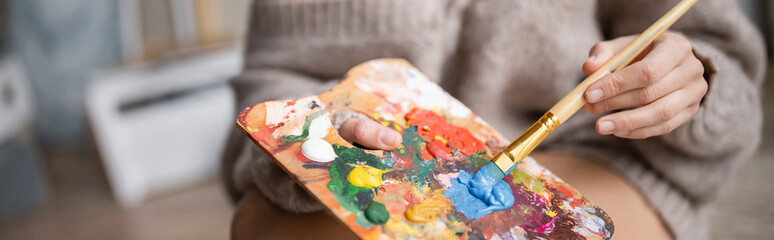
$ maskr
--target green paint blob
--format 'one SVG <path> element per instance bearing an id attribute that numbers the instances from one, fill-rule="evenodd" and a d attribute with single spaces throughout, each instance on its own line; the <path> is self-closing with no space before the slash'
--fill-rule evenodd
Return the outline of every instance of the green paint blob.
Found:
<path id="1" fill-rule="evenodd" d="M 366 211 L 373 201 L 374 193 L 373 188 L 360 187 L 353 185 L 348 181 L 347 177 L 354 168 L 361 165 L 367 165 L 382 170 L 386 169 L 386 166 L 379 157 L 367 153 L 361 149 L 357 148 L 350 148 L 337 144 L 333 144 L 334 151 L 338 157 L 332 162 L 329 172 L 330 181 L 328 182 L 327 187 L 331 192 L 338 203 L 344 208 L 356 215 L 363 216 L 364 212 Z M 369 227 L 363 224 L 358 224 L 364 227 Z"/>
<path id="2" fill-rule="evenodd" d="M 372 223 L 375 224 L 384 224 L 388 221 L 390 217 L 389 214 L 384 205 L 378 202 L 374 201 L 373 200 L 366 210 L 365 213 L 366 218 Z"/>

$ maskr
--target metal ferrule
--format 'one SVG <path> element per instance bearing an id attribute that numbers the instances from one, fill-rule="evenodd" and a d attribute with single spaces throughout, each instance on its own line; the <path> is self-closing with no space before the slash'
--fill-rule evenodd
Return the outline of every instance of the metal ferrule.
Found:
<path id="1" fill-rule="evenodd" d="M 492 160 L 504 174 L 508 174 L 509 170 L 521 160 L 527 156 L 552 132 L 561 124 L 558 119 L 552 112 L 548 112 L 543 116 L 518 138 L 499 153 Z"/>

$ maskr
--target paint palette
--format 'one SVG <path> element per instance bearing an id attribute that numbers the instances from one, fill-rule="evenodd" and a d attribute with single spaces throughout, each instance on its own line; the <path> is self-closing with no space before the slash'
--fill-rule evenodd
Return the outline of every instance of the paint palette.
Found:
<path id="1" fill-rule="evenodd" d="M 239 113 L 237 124 L 248 136 L 360 238 L 369 239 L 447 239 L 451 238 L 498 239 L 609 239 L 614 231 L 612 222 L 604 211 L 529 157 L 525 159 L 504 179 L 513 192 L 515 203 L 511 208 L 495 212 L 476 219 L 466 218 L 443 193 L 464 173 L 474 173 L 509 142 L 468 108 L 447 93 L 403 59 L 379 59 L 360 64 L 348 72 L 346 79 L 329 91 L 316 96 L 286 101 L 270 101 L 250 107 Z M 365 150 L 351 144 L 339 137 L 330 120 L 336 113 L 345 110 L 359 112 L 382 124 L 402 133 L 403 143 L 394 151 Z"/>

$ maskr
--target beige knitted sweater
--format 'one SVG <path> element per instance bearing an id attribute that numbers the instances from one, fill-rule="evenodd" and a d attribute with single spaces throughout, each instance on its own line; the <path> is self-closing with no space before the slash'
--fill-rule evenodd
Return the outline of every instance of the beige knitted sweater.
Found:
<path id="1" fill-rule="evenodd" d="M 508 137 L 513 139 L 584 78 L 581 68 L 589 50 L 596 42 L 642 31 L 675 4 L 676 0 L 313 0 L 257 0 L 253 5 L 243 73 L 232 81 L 241 108 L 267 100 L 294 98 L 315 95 L 331 87 L 349 68 L 367 60 L 386 57 L 405 58 Z M 707 239 L 706 223 L 710 204 L 729 175 L 753 154 L 760 140 L 762 120 L 760 90 L 765 63 L 762 39 L 741 13 L 733 0 L 701 0 L 671 30 L 685 35 L 693 44 L 695 54 L 705 65 L 705 75 L 710 87 L 698 113 L 692 120 L 669 134 L 642 140 L 632 140 L 600 135 L 595 132 L 594 122 L 599 116 L 579 112 L 540 145 L 542 150 L 563 151 L 596 159 L 619 171 L 641 190 L 678 239 Z M 301 212 L 317 210 L 321 207 L 240 133 L 235 132 L 228 144 L 223 169 L 227 184 L 233 195 L 238 198 L 241 192 L 256 187 L 274 203 L 288 210 Z"/>

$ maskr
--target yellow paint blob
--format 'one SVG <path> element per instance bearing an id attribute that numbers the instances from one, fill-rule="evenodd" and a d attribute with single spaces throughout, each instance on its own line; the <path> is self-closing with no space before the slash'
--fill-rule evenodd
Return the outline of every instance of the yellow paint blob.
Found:
<path id="1" fill-rule="evenodd" d="M 442 195 L 441 191 L 436 191 L 437 194 L 434 194 L 433 197 L 426 199 L 420 203 L 412 206 L 405 212 L 405 216 L 407 220 L 418 223 L 425 223 L 430 222 L 434 220 L 436 216 L 449 209 L 449 204 L 446 198 Z"/>
<path id="2" fill-rule="evenodd" d="M 350 172 L 347 178 L 350 183 L 356 186 L 361 187 L 373 188 L 376 187 L 381 186 L 383 182 L 382 175 L 386 171 L 375 168 L 370 166 L 363 165 L 355 168 Z"/>

